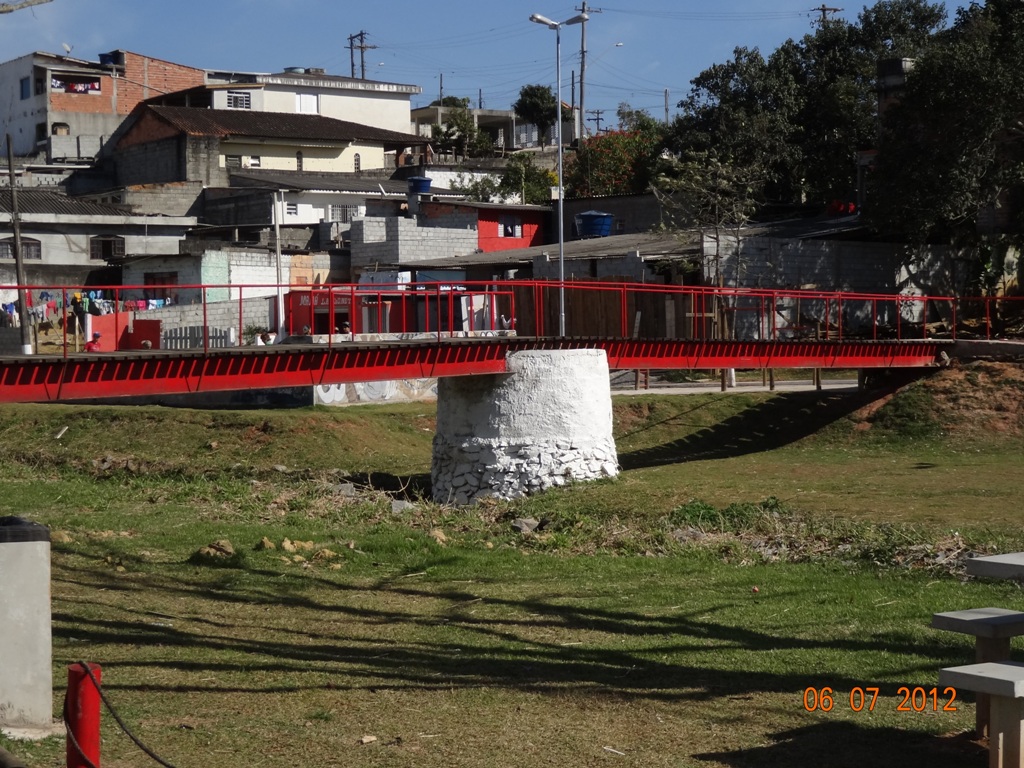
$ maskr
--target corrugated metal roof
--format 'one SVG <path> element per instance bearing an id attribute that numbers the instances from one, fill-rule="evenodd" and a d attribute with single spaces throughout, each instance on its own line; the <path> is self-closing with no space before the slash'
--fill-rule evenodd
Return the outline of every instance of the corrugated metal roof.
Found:
<path id="1" fill-rule="evenodd" d="M 282 189 L 317 190 L 333 191 L 372 195 L 379 194 L 381 186 L 388 194 L 405 195 L 408 190 L 408 181 L 402 180 L 366 178 L 339 173 L 324 173 L 268 170 L 264 171 L 246 170 L 231 172 L 231 178 L 238 181 L 240 186 L 251 186 L 251 182 L 278 187 Z M 456 194 L 444 189 L 432 189 L 430 194 Z"/>
<path id="2" fill-rule="evenodd" d="M 628 234 L 564 242 L 564 255 L 566 260 L 620 257 L 625 255 L 638 253 L 642 258 L 654 260 L 696 256 L 701 250 L 700 244 L 689 239 L 661 234 Z M 497 265 L 530 264 L 537 257 L 547 253 L 550 259 L 558 259 L 558 243 L 546 245 L 483 253 L 472 253 L 451 257 L 419 261 L 407 266 L 422 267 L 454 267 L 474 265 Z"/>
<path id="3" fill-rule="evenodd" d="M 224 138 L 235 136 L 257 138 L 298 139 L 336 142 L 359 140 L 406 146 L 425 144 L 429 141 L 422 137 L 316 115 L 240 110 L 223 110 L 183 107 L 145 106 L 151 111 L 178 130 L 193 136 L 214 136 Z"/>
<path id="4" fill-rule="evenodd" d="M 57 192 L 35 188 L 24 188 L 18 187 L 18 206 L 20 214 L 51 214 L 73 216 L 122 216 L 131 215 L 130 209 L 125 206 L 98 203 L 72 198 Z M 12 212 L 12 197 L 10 188 L 1 188 L 0 193 L 0 212 L 8 214 Z"/>

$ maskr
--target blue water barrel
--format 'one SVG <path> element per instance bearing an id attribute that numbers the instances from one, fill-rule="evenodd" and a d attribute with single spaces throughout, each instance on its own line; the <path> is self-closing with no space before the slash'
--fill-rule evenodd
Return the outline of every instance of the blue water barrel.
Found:
<path id="1" fill-rule="evenodd" d="M 418 176 L 408 178 L 409 190 L 409 194 L 427 194 L 430 192 L 432 180 L 428 177 Z"/>
<path id="2" fill-rule="evenodd" d="M 577 214 L 577 224 L 580 238 L 606 237 L 610 235 L 613 219 L 613 215 L 608 213 L 593 210 Z"/>

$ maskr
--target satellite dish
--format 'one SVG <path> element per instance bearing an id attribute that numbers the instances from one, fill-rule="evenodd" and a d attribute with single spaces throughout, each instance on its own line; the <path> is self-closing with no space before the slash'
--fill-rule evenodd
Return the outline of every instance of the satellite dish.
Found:
<path id="1" fill-rule="evenodd" d="M 73 49 L 73 46 L 68 44 L 69 43 L 63 42 L 62 46 L 65 51 L 67 55 L 70 55 Z"/>

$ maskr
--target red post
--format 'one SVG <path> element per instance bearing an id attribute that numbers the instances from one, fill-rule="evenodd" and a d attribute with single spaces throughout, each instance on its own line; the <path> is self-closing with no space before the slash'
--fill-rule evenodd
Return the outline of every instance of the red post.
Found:
<path id="1" fill-rule="evenodd" d="M 100 711 L 101 699 L 97 688 L 82 664 L 68 665 L 67 710 L 66 715 L 68 727 L 70 731 L 66 747 L 67 768 L 89 768 L 90 763 L 98 768 L 100 764 Z M 97 682 L 101 681 L 101 667 L 97 664 L 87 664 Z M 80 749 L 76 749 L 71 738 L 72 734 Z"/>

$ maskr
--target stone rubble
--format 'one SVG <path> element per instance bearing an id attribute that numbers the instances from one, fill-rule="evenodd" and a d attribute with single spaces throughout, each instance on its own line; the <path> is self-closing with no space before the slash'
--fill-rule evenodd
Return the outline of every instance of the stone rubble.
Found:
<path id="1" fill-rule="evenodd" d="M 439 434 L 434 437 L 432 472 L 431 476 L 434 501 L 464 506 L 489 497 L 511 500 L 565 485 L 570 482 L 587 481 L 616 476 L 618 472 L 617 453 L 613 439 L 594 445 L 576 446 L 564 441 L 556 441 L 527 446 L 470 438 L 455 444 Z"/>

